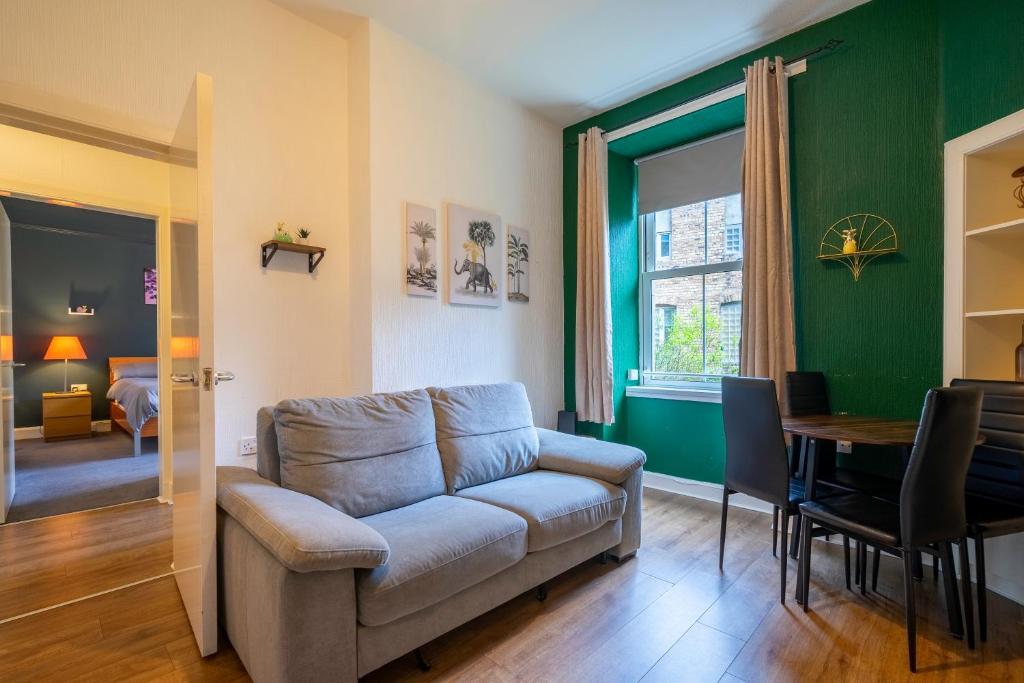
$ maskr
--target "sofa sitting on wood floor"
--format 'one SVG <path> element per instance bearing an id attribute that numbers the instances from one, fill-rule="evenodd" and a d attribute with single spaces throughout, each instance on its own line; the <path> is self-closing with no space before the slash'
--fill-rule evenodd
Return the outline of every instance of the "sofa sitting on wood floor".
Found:
<path id="1" fill-rule="evenodd" d="M 346 398 L 287 400 L 258 412 L 258 470 L 224 466 L 218 469 L 218 567 L 222 625 L 250 674 L 256 682 L 352 681 L 588 559 L 606 552 L 620 561 L 632 556 L 640 546 L 643 451 L 629 447 L 535 428 L 525 388 L 517 383 L 420 390 Z"/>

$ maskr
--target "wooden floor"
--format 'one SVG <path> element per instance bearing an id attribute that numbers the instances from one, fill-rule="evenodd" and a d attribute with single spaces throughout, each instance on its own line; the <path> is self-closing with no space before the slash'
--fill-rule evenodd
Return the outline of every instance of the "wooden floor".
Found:
<path id="1" fill-rule="evenodd" d="M 172 559 L 170 506 L 152 499 L 133 503 L 0 526 L 0 621 L 16 616 L 170 572 Z"/>
<path id="2" fill-rule="evenodd" d="M 620 566 L 590 562 L 552 581 L 546 603 L 526 594 L 423 647 L 434 668 L 428 673 L 421 673 L 408 655 L 367 676 L 363 681 L 646 681 L 1024 681 L 1024 607 L 990 594 L 990 640 L 973 653 L 946 633 L 944 608 L 938 586 L 927 580 L 917 585 L 920 614 L 919 675 L 908 674 L 902 612 L 901 568 L 890 558 L 884 559 L 878 592 L 863 596 L 843 589 L 841 555 L 837 547 L 815 542 L 809 613 L 804 614 L 790 597 L 786 606 L 778 604 L 778 561 L 771 556 L 769 517 L 760 513 L 731 509 L 725 573 L 716 570 L 719 505 L 651 490 L 646 491 L 644 544 L 637 558 Z M 247 680 L 238 658 L 226 643 L 214 658 L 200 660 L 172 577 L 168 577 L 0 625 L 0 680 L 226 681 Z M 791 597 L 796 563 L 791 563 Z"/>

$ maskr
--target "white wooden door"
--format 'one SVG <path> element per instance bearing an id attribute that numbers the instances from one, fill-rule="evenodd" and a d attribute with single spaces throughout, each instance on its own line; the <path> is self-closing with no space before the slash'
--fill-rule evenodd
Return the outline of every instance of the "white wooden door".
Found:
<path id="1" fill-rule="evenodd" d="M 5 522 L 15 493 L 14 428 L 13 401 L 14 397 L 13 374 L 12 278 L 11 271 L 11 223 L 1 203 L 0 205 L 0 421 L 2 425 L 0 458 L 2 458 L 2 472 L 0 478 L 0 523 Z"/>
<path id="2" fill-rule="evenodd" d="M 170 260 L 172 386 L 171 399 L 173 475 L 172 488 L 173 516 L 173 565 L 179 590 L 201 653 L 208 656 L 217 650 L 216 534 L 215 487 L 216 482 L 214 393 L 220 373 L 214 372 L 213 325 L 213 251 L 211 141 L 212 115 L 212 81 L 207 75 L 198 74 L 172 143 L 175 162 L 171 165 L 169 198 L 171 219 Z"/>

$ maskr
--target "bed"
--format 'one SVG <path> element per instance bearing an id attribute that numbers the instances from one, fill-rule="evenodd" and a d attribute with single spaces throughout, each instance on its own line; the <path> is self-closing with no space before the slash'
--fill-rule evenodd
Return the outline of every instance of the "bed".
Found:
<path id="1" fill-rule="evenodd" d="M 112 423 L 133 437 L 134 455 L 138 457 L 141 453 L 141 438 L 158 436 L 158 422 L 159 400 L 156 357 L 109 357 L 109 375 L 110 387 L 106 396 L 110 401 L 110 414 Z"/>

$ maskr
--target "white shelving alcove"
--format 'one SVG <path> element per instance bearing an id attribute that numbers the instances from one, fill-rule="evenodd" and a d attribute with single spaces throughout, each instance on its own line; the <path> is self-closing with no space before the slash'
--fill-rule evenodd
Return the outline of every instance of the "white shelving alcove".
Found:
<path id="1" fill-rule="evenodd" d="M 1014 380 L 1014 351 L 1021 340 L 1021 327 L 1024 322 L 1024 211 L 1012 194 L 1020 181 L 1010 176 L 1014 170 L 1024 166 L 1024 114 L 1023 110 L 950 141 L 945 144 L 945 219 L 943 375 L 946 383 L 957 377 L 1000 380 Z"/>
<path id="2" fill-rule="evenodd" d="M 946 143 L 944 155 L 945 187 L 943 374 L 946 385 L 954 378 L 963 378 L 1011 381 L 1015 379 L 1015 350 L 1021 339 L 1021 326 L 1024 322 L 1024 208 L 1020 208 L 1012 193 L 1020 181 L 1010 175 L 1024 164 L 1024 109 Z M 1009 535 L 985 540 L 988 588 L 1024 605 L 1024 575 L 1019 571 L 1024 558 L 1024 535 Z"/>

